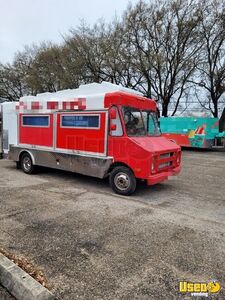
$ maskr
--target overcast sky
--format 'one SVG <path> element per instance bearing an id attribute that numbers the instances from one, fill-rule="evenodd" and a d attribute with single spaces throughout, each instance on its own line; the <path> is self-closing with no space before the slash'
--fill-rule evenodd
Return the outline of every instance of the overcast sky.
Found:
<path id="1" fill-rule="evenodd" d="M 85 19 L 89 24 L 93 24 L 98 19 L 103 18 L 107 21 L 111 20 L 115 15 L 120 16 L 122 12 L 126 9 L 128 2 L 134 3 L 138 0 L 56 0 L 0 0 L 0 62 L 11 62 L 16 51 L 22 50 L 25 45 L 30 45 L 33 43 L 50 40 L 54 42 L 61 42 L 61 35 L 67 33 L 70 28 L 74 27 L 80 23 L 80 20 Z"/>

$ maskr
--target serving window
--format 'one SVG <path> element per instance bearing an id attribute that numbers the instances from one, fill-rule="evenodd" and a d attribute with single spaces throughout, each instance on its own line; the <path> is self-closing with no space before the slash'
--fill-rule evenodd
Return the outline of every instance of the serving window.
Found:
<path id="1" fill-rule="evenodd" d="M 23 115 L 22 118 L 22 126 L 25 127 L 49 127 L 49 115 L 45 116 L 41 115 Z"/>
<path id="2" fill-rule="evenodd" d="M 92 129 L 99 129 L 100 127 L 100 116 L 98 115 L 86 115 L 82 114 L 78 115 L 70 115 L 66 114 L 68 115 L 61 115 L 61 127 L 64 128 L 73 128 Z"/>

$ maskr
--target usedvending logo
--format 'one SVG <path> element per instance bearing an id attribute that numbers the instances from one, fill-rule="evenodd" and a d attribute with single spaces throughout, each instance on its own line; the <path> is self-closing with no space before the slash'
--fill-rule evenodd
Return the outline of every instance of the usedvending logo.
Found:
<path id="1" fill-rule="evenodd" d="M 194 282 L 180 281 L 179 284 L 179 292 L 183 294 L 191 294 L 191 296 L 198 296 L 207 297 L 210 295 L 215 294 L 219 292 L 221 287 L 219 283 L 215 281 L 209 282 Z"/>

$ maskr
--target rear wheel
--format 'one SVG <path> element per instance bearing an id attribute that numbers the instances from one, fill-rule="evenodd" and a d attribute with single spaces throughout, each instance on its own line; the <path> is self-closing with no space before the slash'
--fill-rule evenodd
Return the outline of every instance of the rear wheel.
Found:
<path id="1" fill-rule="evenodd" d="M 29 174 L 33 174 L 35 170 L 35 166 L 33 164 L 31 156 L 27 153 L 24 153 L 21 158 L 20 163 L 21 169 L 22 169 L 24 173 Z"/>
<path id="2" fill-rule="evenodd" d="M 133 173 L 129 168 L 122 166 L 117 166 L 119 167 L 115 167 L 110 174 L 109 180 L 111 188 L 117 193 L 123 195 L 130 195 L 135 191 L 136 187 L 136 179 Z"/>

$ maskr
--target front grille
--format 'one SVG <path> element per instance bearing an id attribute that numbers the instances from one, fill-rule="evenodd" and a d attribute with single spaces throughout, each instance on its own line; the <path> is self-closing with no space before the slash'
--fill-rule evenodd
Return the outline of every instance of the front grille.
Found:
<path id="1" fill-rule="evenodd" d="M 172 165 L 172 162 L 167 162 L 159 164 L 159 169 L 162 169 L 168 167 Z"/>
<path id="2" fill-rule="evenodd" d="M 174 152 L 170 152 L 166 153 L 160 154 L 160 158 L 165 158 L 173 156 Z"/>
<path id="3" fill-rule="evenodd" d="M 153 173 L 162 172 L 166 171 L 177 166 L 177 152 L 165 152 L 167 153 L 156 154 L 154 157 L 154 161 L 153 165 L 154 165 L 153 169 Z"/>

